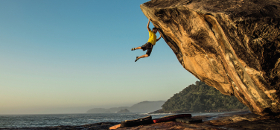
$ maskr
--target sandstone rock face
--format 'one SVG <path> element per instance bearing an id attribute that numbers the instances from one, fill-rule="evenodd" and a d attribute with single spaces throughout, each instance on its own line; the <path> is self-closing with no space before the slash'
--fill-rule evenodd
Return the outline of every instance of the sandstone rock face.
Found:
<path id="1" fill-rule="evenodd" d="M 280 19 L 280 2 L 276 0 L 152 0 L 140 6 L 143 12 L 153 23 L 156 26 L 166 42 L 173 51 L 184 68 L 201 80 L 207 84 L 214 87 L 224 94 L 229 95 L 234 95 L 253 112 L 260 115 L 269 114 L 280 113 Z"/>

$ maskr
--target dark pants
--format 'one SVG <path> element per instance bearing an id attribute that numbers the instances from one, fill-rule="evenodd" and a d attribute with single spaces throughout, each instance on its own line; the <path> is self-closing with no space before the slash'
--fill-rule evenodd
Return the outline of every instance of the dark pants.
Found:
<path id="1" fill-rule="evenodd" d="M 151 43 L 147 42 L 147 43 L 141 46 L 141 48 L 143 51 L 147 50 L 146 54 L 147 54 L 149 57 L 152 51 L 153 47 L 153 45 Z"/>

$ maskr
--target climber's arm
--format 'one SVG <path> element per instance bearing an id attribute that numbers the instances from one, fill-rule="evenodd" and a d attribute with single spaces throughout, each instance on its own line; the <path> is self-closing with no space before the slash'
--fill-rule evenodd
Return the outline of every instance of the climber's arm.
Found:
<path id="1" fill-rule="evenodd" d="M 150 18 L 147 25 L 148 32 L 149 31 L 151 31 L 150 27 L 149 29 L 150 20 Z"/>
<path id="2" fill-rule="evenodd" d="M 161 37 L 161 33 L 160 36 L 157 40 L 156 38 L 156 41 L 160 40 L 162 36 Z"/>

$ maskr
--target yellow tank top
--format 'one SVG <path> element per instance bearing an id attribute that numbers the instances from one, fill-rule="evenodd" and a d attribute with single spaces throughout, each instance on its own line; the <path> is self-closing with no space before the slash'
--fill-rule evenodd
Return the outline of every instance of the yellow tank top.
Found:
<path id="1" fill-rule="evenodd" d="M 149 32 L 149 37 L 148 42 L 149 42 L 153 45 L 157 44 L 156 43 L 156 34 L 154 32 L 150 31 Z"/>

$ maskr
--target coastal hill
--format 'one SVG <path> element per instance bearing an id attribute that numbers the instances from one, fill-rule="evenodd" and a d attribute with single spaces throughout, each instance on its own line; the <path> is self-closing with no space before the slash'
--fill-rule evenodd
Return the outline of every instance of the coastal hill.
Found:
<path id="1" fill-rule="evenodd" d="M 205 83 L 200 81 L 196 81 L 196 83 L 188 86 L 180 92 L 175 94 L 162 105 L 162 110 L 161 108 L 160 112 L 170 112 L 174 113 L 191 112 L 212 112 L 229 111 L 244 110 L 248 110 L 248 108 L 243 104 L 239 101 L 238 101 L 236 97 L 232 96 L 224 95 L 214 88 L 205 84 Z"/>
<path id="2" fill-rule="evenodd" d="M 87 111 L 87 113 L 108 113 L 127 112 L 140 113 L 138 112 L 145 113 L 152 112 L 156 110 L 161 109 L 161 107 L 164 103 L 166 101 L 142 101 L 144 102 L 140 102 L 131 106 L 132 107 L 116 107 L 108 109 L 102 108 L 94 108 Z"/>
<path id="3" fill-rule="evenodd" d="M 160 33 L 165 41 L 173 51 L 183 67 L 199 79 L 208 85 L 214 87 L 223 94 L 228 95 L 234 95 L 238 100 L 244 104 L 253 112 L 260 115 L 280 113 L 280 1 L 276 0 L 152 0 L 141 5 L 140 7 L 145 16 L 152 21 L 153 25 L 158 28 Z"/>
<path id="4" fill-rule="evenodd" d="M 165 102 L 166 101 L 145 101 L 138 103 L 134 105 L 129 108 L 128 109 L 132 112 L 144 112 L 142 113 L 146 112 L 150 112 L 160 109 L 161 107 Z M 157 108 L 159 109 L 156 109 Z"/>

